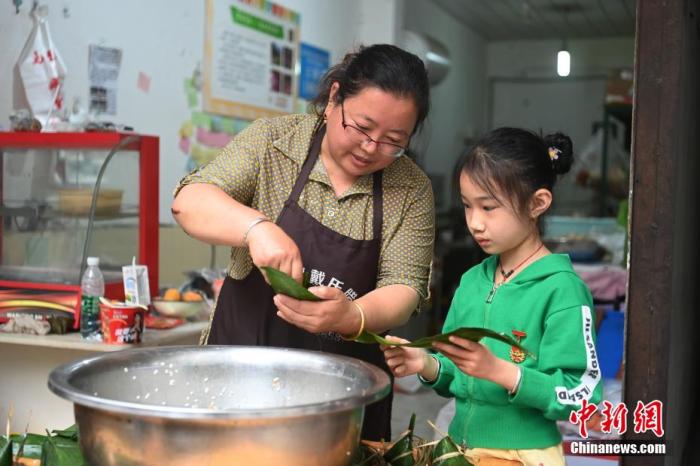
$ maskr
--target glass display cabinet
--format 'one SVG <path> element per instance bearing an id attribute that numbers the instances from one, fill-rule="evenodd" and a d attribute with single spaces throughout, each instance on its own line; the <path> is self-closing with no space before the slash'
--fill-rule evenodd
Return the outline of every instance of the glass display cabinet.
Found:
<path id="1" fill-rule="evenodd" d="M 156 293 L 158 284 L 159 142 L 158 137 L 115 132 L 49 133 L 0 132 L 0 250 L 0 312 L 3 308 L 2 301 L 29 295 L 62 303 L 78 310 L 80 278 L 88 256 L 98 256 L 105 279 L 107 298 L 123 298 L 121 266 L 131 264 L 134 256 L 138 264 L 148 265 L 149 283 L 152 295 Z"/>

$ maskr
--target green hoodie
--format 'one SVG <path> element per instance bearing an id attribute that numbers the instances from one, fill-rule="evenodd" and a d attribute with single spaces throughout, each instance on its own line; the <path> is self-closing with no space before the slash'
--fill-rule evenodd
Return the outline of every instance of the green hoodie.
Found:
<path id="1" fill-rule="evenodd" d="M 514 332 L 525 332 L 520 343 L 537 356 L 536 360 L 529 356 L 519 365 L 523 373 L 519 388 L 513 397 L 499 384 L 466 375 L 442 354 L 435 354 L 441 364 L 438 379 L 430 385 L 441 396 L 456 398 L 456 412 L 449 429 L 450 435 L 458 442 L 474 448 L 523 449 L 544 448 L 559 444 L 562 440 L 555 421 L 568 418 L 572 410 L 580 409 L 581 400 L 587 399 L 589 403 L 599 403 L 602 391 L 601 375 L 595 350 L 595 331 L 592 298 L 586 286 L 574 271 L 567 255 L 550 254 L 532 263 L 511 280 L 498 287 L 489 304 L 487 299 L 492 290 L 498 256 L 491 256 L 464 274 L 454 297 L 442 331 L 447 332 L 460 327 L 485 327 L 514 337 Z M 510 347 L 491 338 L 481 341 L 499 358 L 511 361 Z"/>

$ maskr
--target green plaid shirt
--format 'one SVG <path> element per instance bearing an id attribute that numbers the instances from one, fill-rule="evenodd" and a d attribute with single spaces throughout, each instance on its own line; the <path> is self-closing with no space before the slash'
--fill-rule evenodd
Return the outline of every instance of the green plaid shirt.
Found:
<path id="1" fill-rule="evenodd" d="M 194 183 L 214 184 L 238 201 L 261 212 L 271 219 L 277 219 L 305 160 L 317 119 L 311 115 L 290 115 L 257 120 L 236 136 L 230 144 L 211 162 L 183 178 L 175 189 L 175 196 L 183 186 Z M 403 284 L 415 289 L 423 300 L 427 299 L 434 238 L 434 202 L 431 184 L 424 172 L 407 157 L 403 156 L 383 170 L 383 192 L 384 214 L 377 288 L 394 284 Z M 341 234 L 360 240 L 372 239 L 372 175 L 359 177 L 348 191 L 340 197 L 336 196 L 324 166 L 319 157 L 299 198 L 299 206 L 325 226 Z M 233 247 L 228 274 L 235 279 L 242 279 L 251 271 L 252 263 L 248 249 Z"/>

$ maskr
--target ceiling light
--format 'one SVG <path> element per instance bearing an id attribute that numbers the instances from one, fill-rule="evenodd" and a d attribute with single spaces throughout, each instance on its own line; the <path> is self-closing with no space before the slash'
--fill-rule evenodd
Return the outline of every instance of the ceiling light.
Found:
<path id="1" fill-rule="evenodd" d="M 557 53 L 557 74 L 562 77 L 569 76 L 570 72 L 571 60 L 570 54 L 567 49 L 565 44 Z"/>

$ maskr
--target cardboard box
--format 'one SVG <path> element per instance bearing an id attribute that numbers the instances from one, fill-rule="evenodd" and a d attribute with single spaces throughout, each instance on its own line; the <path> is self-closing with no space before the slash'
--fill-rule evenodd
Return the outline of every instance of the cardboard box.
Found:
<path id="1" fill-rule="evenodd" d="M 618 69 L 611 71 L 607 81 L 605 101 L 606 104 L 613 104 L 617 103 L 624 104 L 632 104 L 633 100 L 633 71 L 630 69 Z"/>

